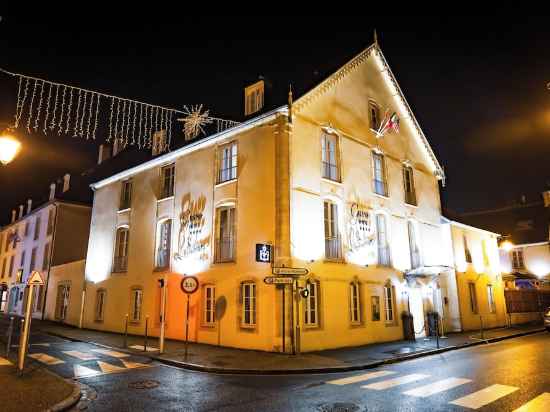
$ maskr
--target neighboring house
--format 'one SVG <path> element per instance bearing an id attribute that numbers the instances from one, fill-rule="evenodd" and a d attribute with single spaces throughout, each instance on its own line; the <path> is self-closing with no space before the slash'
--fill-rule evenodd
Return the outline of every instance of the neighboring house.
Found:
<path id="1" fill-rule="evenodd" d="M 402 313 L 408 310 L 412 294 L 415 320 L 420 326 L 429 311 L 442 311 L 447 330 L 459 328 L 457 304 L 455 275 L 446 265 L 438 182 L 445 176 L 402 94 L 377 44 L 369 47 L 315 87 L 283 106 L 267 105 L 272 89 L 261 80 L 244 89 L 246 120 L 239 125 L 188 143 L 180 148 L 96 182 L 86 268 L 84 327 L 122 332 L 128 315 L 128 333 L 143 335 L 147 318 L 150 335 L 159 335 L 161 311 L 161 279 L 167 280 L 166 337 L 177 339 L 185 338 L 186 297 L 180 289 L 182 275 L 197 275 L 201 288 L 191 296 L 189 337 L 193 341 L 225 346 L 272 351 L 308 351 L 403 339 Z M 277 286 L 264 283 L 264 278 L 272 274 L 272 265 L 308 269 L 307 275 L 297 278 L 293 285 Z M 386 111 L 395 112 L 401 120 L 399 133 L 391 132 L 380 138 L 376 135 Z M 266 251 L 270 244 L 274 256 L 266 263 L 256 258 L 256 250 Z M 436 293 L 416 293 L 426 286 L 440 291 Z M 292 292 L 307 289 L 307 298 Z M 417 336 L 425 334 L 422 326 Z"/>

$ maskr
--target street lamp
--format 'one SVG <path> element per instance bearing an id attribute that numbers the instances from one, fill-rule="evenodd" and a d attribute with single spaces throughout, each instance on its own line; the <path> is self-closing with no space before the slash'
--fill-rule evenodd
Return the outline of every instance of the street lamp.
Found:
<path id="1" fill-rule="evenodd" d="M 10 128 L 4 130 L 0 136 L 0 162 L 2 165 L 6 165 L 12 161 L 16 156 L 21 148 L 21 144 L 15 137 L 11 132 Z"/>

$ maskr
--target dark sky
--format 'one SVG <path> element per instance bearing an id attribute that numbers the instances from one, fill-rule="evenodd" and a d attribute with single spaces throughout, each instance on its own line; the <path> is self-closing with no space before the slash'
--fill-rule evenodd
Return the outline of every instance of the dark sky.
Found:
<path id="1" fill-rule="evenodd" d="M 445 205 L 459 211 L 490 207 L 516 199 L 523 193 L 535 198 L 550 179 L 550 91 L 545 88 L 550 79 L 550 30 L 547 17 L 377 17 L 242 17 L 238 18 L 180 17 L 172 22 L 155 25 L 142 23 L 148 19 L 117 21 L 75 19 L 73 23 L 48 19 L 48 24 L 4 16 L 0 22 L 0 66 L 6 69 L 95 90 L 176 108 L 201 102 L 217 117 L 236 118 L 242 111 L 242 87 L 246 81 L 262 74 L 299 83 L 339 66 L 371 43 L 373 27 L 377 28 L 382 49 L 436 154 L 447 173 L 447 186 L 442 193 Z M 36 135 L 28 136 L 20 130 L 25 149 L 13 163 L 0 169 L 0 222 L 5 223 L 11 210 L 30 196 L 47 195 L 49 183 L 66 172 L 75 172 L 90 167 L 95 162 L 97 147 L 80 139 Z M 16 84 L 0 73 L 0 122 L 11 122 L 15 110 Z"/>

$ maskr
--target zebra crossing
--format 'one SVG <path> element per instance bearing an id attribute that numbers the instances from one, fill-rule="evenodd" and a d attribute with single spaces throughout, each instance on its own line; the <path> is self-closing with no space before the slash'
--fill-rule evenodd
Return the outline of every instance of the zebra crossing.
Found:
<path id="1" fill-rule="evenodd" d="M 472 379 L 461 377 L 447 377 L 433 381 L 433 377 L 428 374 L 412 373 L 399 376 L 399 372 L 388 370 L 381 370 L 328 381 L 324 383 L 342 387 L 343 386 L 355 384 L 362 384 L 361 389 L 373 391 L 381 391 L 400 388 L 401 386 L 414 384 L 419 385 L 410 389 L 402 391 L 401 395 L 419 398 L 426 398 L 474 383 Z M 519 390 L 521 388 L 496 383 L 452 400 L 448 404 L 474 410 L 482 408 Z M 550 411 L 550 393 L 545 392 L 540 394 L 523 405 L 513 412 L 525 412 Z"/>

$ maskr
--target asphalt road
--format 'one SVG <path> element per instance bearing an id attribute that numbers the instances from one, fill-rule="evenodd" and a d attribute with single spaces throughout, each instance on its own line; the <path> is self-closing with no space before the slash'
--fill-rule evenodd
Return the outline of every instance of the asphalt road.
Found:
<path id="1" fill-rule="evenodd" d="M 92 411 L 149 411 L 153 410 L 206 411 L 458 411 L 472 410 L 493 411 L 512 411 L 534 400 L 529 411 L 550 411 L 550 333 L 539 334 L 442 354 L 358 372 L 335 374 L 264 376 L 219 375 L 187 371 L 148 361 L 145 357 L 105 351 L 91 344 L 70 342 L 41 335 L 33 337 L 31 351 L 37 362 L 63 376 L 75 378 L 83 385 L 85 396 L 79 407 Z"/>

